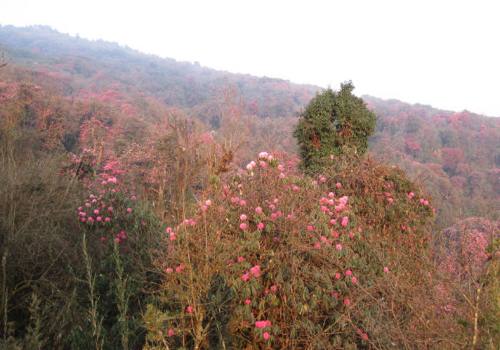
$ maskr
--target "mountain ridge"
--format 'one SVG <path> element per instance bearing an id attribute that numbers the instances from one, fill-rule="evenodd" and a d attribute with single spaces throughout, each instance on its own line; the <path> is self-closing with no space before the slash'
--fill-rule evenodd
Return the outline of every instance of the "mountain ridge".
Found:
<path id="1" fill-rule="evenodd" d="M 89 39 L 61 32 L 47 25 L 38 25 L 21 27 L 0 24 L 0 48 L 20 58 L 19 56 L 30 62 L 25 56 L 30 54 L 34 56 L 39 55 L 48 58 L 59 55 L 61 59 L 61 53 L 70 49 L 77 50 L 84 50 L 84 53 L 65 53 L 66 58 L 88 59 L 90 53 L 97 54 L 103 50 L 109 55 L 126 53 L 128 61 L 133 58 L 149 61 L 152 65 L 167 62 L 183 67 L 188 67 L 198 72 L 209 71 L 221 76 L 234 79 L 241 78 L 257 79 L 263 82 L 289 84 L 315 93 L 326 88 L 313 84 L 307 84 L 297 83 L 288 79 L 244 73 L 233 72 L 217 69 L 202 65 L 197 62 L 180 61 L 173 58 L 144 52 L 116 42 L 100 39 Z M 368 94 L 364 94 L 359 97 L 382 100 L 388 102 L 392 101 L 406 103 L 410 105 L 433 108 L 442 112 L 463 112 L 440 108 L 430 104 L 414 103 L 394 98 L 382 98 Z M 462 111 L 485 117 L 496 118 L 500 116 L 486 115 L 470 111 L 466 109 Z M 42 48 L 33 46 L 33 42 L 38 40 L 38 46 L 43 43 L 52 43 Z M 64 40 L 64 45 L 54 45 L 55 39 Z M 23 45 L 31 46 L 31 49 L 19 48 Z M 43 52 L 49 49 L 49 53 Z"/>

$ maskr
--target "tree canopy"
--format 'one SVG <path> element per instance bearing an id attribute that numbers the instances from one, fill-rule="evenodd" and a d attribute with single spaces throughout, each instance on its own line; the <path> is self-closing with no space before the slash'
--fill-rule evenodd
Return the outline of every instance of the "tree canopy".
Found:
<path id="1" fill-rule="evenodd" d="M 365 153 L 368 147 L 368 138 L 374 131 L 376 118 L 374 113 L 368 110 L 362 99 L 352 94 L 354 87 L 350 81 L 341 85 L 341 89 L 337 93 L 330 88 L 316 95 L 308 105 L 300 117 L 295 133 L 299 146 L 304 168 L 309 172 L 314 172 L 320 169 L 323 159 L 331 155 L 338 155 L 350 151 L 359 154 Z"/>

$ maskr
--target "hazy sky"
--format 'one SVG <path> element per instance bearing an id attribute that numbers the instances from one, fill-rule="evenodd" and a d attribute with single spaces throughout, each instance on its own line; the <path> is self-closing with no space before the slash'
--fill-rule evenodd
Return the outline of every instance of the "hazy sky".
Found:
<path id="1" fill-rule="evenodd" d="M 0 24 L 28 25 L 45 24 L 65 33 L 76 34 L 86 38 L 115 41 L 145 52 L 187 61 L 197 61 L 206 66 L 229 71 L 282 78 L 297 82 L 337 88 L 342 81 L 353 80 L 358 95 L 365 94 L 427 104 L 444 109 L 467 110 L 500 117 L 500 1 L 496 0 L 416 0 L 318 1 L 238 0 L 120 1 L 108 0 L 0 0 Z"/>

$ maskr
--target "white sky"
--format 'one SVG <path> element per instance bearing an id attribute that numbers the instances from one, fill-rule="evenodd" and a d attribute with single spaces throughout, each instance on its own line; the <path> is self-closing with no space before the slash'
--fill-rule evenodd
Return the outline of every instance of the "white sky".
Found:
<path id="1" fill-rule="evenodd" d="M 366 0 L 319 1 L 237 0 L 177 0 L 138 1 L 114 0 L 0 0 L 0 24 L 26 25 L 45 24 L 65 33 L 78 34 L 82 37 L 115 41 L 145 52 L 186 61 L 197 61 L 206 66 L 229 71 L 282 78 L 297 82 L 337 88 L 342 81 L 353 80 L 358 95 L 364 94 L 432 105 L 439 108 L 454 110 L 467 110 L 500 117 L 500 0 L 472 0 L 468 1 L 454 0 Z"/>

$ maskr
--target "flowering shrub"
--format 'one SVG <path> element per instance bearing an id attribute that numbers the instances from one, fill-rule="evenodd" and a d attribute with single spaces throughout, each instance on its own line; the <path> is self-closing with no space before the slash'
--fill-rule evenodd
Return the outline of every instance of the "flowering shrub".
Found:
<path id="1" fill-rule="evenodd" d="M 93 263 L 92 270 L 95 275 L 95 293 L 97 297 L 96 313 L 103 323 L 104 345 L 119 342 L 123 348 L 139 346 L 142 342 L 142 334 L 141 314 L 146 293 L 151 289 L 157 275 L 151 273 L 154 251 L 159 248 L 161 224 L 146 206 L 138 200 L 137 196 L 129 191 L 130 187 L 122 183 L 120 174 L 124 172 L 117 168 L 117 162 L 108 162 L 96 178 L 88 182 L 87 187 L 90 193 L 83 203 L 77 208 L 75 218 L 80 224 L 81 231 L 88 242 L 90 259 Z M 91 335 L 82 335 L 77 333 L 73 336 L 93 339 Z"/>
<path id="2" fill-rule="evenodd" d="M 413 337 L 428 330 L 419 318 L 428 308 L 410 310 L 416 288 L 398 285 L 403 278 L 413 275 L 412 279 L 421 278 L 424 285 L 426 235 L 424 226 L 433 211 L 408 194 L 417 192 L 408 181 L 393 181 L 402 174 L 387 172 L 380 181 L 360 178 L 369 169 L 382 175 L 383 170 L 372 165 L 350 169 L 351 182 L 344 183 L 338 180 L 342 175 L 321 175 L 316 179 L 288 174 L 276 158 L 263 151 L 257 159 L 248 164 L 244 172 L 229 174 L 221 181 L 207 189 L 199 203 L 196 215 L 165 231 L 163 255 L 156 262 L 163 275 L 163 286 L 156 302 L 149 305 L 145 318 L 148 329 L 148 347 L 163 346 L 199 348 L 225 347 L 320 348 L 397 344 L 405 344 Z M 405 220 L 397 222 L 395 217 L 391 228 L 385 222 L 393 210 L 406 212 Z M 363 198 L 355 198 L 352 194 L 354 184 L 363 185 L 369 190 Z M 388 315 L 396 310 L 406 313 L 406 322 Z M 378 212 L 388 212 L 378 219 Z"/>
<path id="3" fill-rule="evenodd" d="M 444 230 L 435 241 L 435 257 L 438 266 L 444 278 L 438 287 L 446 302 L 442 310 L 453 315 L 462 327 L 465 338 L 464 342 L 474 348 L 488 348 L 489 345 L 500 341 L 500 305 L 494 300 L 499 300 L 500 292 L 499 278 L 500 274 L 500 223 L 482 218 L 467 218 Z"/>

